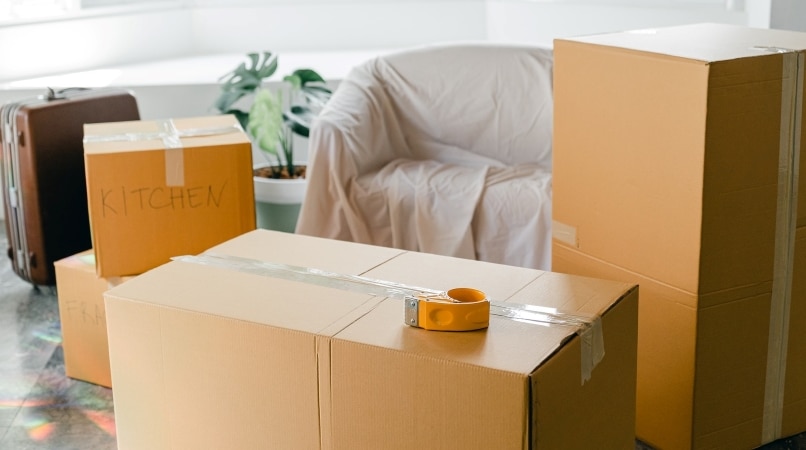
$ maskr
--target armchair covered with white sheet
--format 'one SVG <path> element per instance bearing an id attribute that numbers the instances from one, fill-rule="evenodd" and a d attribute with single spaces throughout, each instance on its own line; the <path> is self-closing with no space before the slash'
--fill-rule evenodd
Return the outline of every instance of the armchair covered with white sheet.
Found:
<path id="1" fill-rule="evenodd" d="M 308 187 L 296 229 L 297 233 L 546 270 L 550 269 L 552 128 L 553 124 L 552 50 L 530 46 L 483 43 L 456 43 L 427 46 L 380 56 L 354 68 L 342 82 L 313 125 L 309 142 Z"/>

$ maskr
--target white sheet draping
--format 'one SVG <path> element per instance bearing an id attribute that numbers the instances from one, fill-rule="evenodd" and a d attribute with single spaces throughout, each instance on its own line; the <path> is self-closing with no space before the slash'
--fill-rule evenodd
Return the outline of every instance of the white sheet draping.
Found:
<path id="1" fill-rule="evenodd" d="M 309 142 L 308 188 L 297 226 L 297 233 L 546 270 L 550 269 L 552 96 L 552 55 L 549 49 L 528 46 L 466 43 L 428 46 L 376 58 L 353 69 L 315 122 Z"/>

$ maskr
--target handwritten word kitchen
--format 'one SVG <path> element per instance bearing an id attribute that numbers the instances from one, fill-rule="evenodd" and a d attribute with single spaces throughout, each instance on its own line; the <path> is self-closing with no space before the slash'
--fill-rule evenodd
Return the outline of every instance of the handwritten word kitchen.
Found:
<path id="1" fill-rule="evenodd" d="M 102 209 L 102 217 L 119 216 L 124 216 L 141 211 L 154 210 L 175 210 L 205 208 L 219 208 L 227 186 L 226 181 L 220 185 L 186 186 L 170 186 L 128 188 L 124 186 L 108 189 L 102 188 L 100 197 Z"/>

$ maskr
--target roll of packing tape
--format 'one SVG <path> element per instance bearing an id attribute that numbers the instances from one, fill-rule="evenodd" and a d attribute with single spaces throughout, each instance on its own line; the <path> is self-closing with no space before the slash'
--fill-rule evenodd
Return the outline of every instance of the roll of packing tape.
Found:
<path id="1" fill-rule="evenodd" d="M 434 331 L 468 331 L 482 329 L 489 327 L 490 303 L 484 292 L 473 288 L 460 287 L 452 289 L 440 295 L 420 295 L 416 297 L 410 296 L 405 298 L 405 323 L 408 325 Z"/>

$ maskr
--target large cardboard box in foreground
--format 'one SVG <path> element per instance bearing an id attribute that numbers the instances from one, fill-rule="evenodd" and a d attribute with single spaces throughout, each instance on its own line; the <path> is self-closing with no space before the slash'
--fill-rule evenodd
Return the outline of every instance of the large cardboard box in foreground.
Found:
<path id="1" fill-rule="evenodd" d="M 555 44 L 555 115 L 553 189 L 554 244 L 552 270 L 638 283 L 640 287 L 637 437 L 662 449 L 703 448 L 749 448 L 806 430 L 806 198 L 803 156 L 803 89 L 806 34 L 723 25 L 701 24 L 558 40 Z"/>
<path id="2" fill-rule="evenodd" d="M 99 278 L 96 274 L 94 253 L 91 249 L 54 262 L 57 287 L 65 370 L 66 376 L 111 388 L 111 380 L 106 325 L 104 299 L 103 295 L 105 291 L 125 281 L 130 277 Z"/>
<path id="3" fill-rule="evenodd" d="M 154 269 L 106 293 L 106 303 L 119 449 L 201 449 L 205 448 L 360 449 L 634 449 L 634 437 L 637 289 L 634 285 L 257 229 L 210 250 L 240 266 L 227 267 L 178 260 Z M 583 384 L 583 341 L 572 327 L 492 316 L 489 329 L 467 332 L 430 331 L 405 325 L 403 299 L 331 287 L 326 284 L 266 276 L 259 262 L 242 267 L 238 257 L 436 289 L 470 286 L 483 290 L 491 299 L 512 304 L 529 303 L 600 319 L 605 354 Z"/>
<path id="4" fill-rule="evenodd" d="M 98 275 L 104 277 L 140 274 L 168 261 L 172 256 L 196 253 L 255 228 L 255 213 L 251 142 L 232 115 L 153 121 L 134 121 L 85 125 L 84 147 L 91 232 L 97 263 Z"/>

